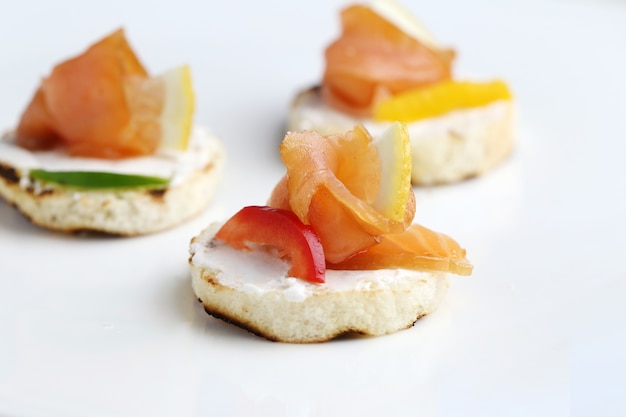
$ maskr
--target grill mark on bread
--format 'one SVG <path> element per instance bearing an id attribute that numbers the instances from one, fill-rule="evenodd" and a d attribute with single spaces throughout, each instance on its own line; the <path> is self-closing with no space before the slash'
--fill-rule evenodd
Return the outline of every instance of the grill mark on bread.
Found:
<path id="1" fill-rule="evenodd" d="M 258 329 L 251 325 L 235 318 L 233 316 L 224 314 L 203 304 L 204 311 L 209 315 L 215 318 L 223 321 L 228 324 L 233 325 L 254 335 L 272 342 L 284 342 L 284 341 Z M 345 329 L 335 334 L 323 339 L 319 339 L 312 342 L 298 342 L 301 343 L 322 343 L 342 337 L 361 336 L 369 336 L 364 332 L 357 329 Z M 408 326 L 407 328 L 413 327 L 414 323 Z M 199 298 L 199 302 L 203 302 Z"/>
<path id="2" fill-rule="evenodd" d="M 19 186 L 21 180 L 21 176 L 18 170 L 13 167 L 9 165 L 0 163 L 0 178 L 4 179 L 9 187 L 14 187 Z M 25 187 L 26 192 L 34 195 L 38 197 L 42 197 L 54 194 L 55 190 L 52 188 L 47 188 L 39 189 L 35 188 L 32 184 Z M 15 203 L 13 207 L 19 208 Z"/>
<path id="3" fill-rule="evenodd" d="M 310 86 L 309 90 L 317 94 L 321 93 L 321 89 L 322 89 L 321 85 L 315 85 L 311 87 Z"/>
<path id="4" fill-rule="evenodd" d="M 35 191 L 35 190 L 31 188 L 28 190 L 36 194 L 37 197 L 43 197 L 53 195 L 55 192 L 54 188 L 47 188 Z"/>
<path id="5" fill-rule="evenodd" d="M 223 314 L 204 305 L 204 309 L 207 314 L 215 318 L 242 329 L 252 334 L 261 338 L 264 338 L 272 342 L 277 342 L 280 340 L 272 338 L 251 326 L 230 316 Z"/>
<path id="6" fill-rule="evenodd" d="M 202 279 L 207 283 L 215 287 L 216 291 L 222 288 L 220 283 L 219 282 L 214 276 L 212 273 L 207 273 L 202 276 Z"/>
<path id="7" fill-rule="evenodd" d="M 162 188 L 164 189 L 156 189 L 148 190 L 148 194 L 152 197 L 158 200 L 161 199 L 163 199 L 166 192 L 167 192 L 167 188 Z"/>
<path id="8" fill-rule="evenodd" d="M 20 179 L 20 177 L 15 169 L 11 166 L 3 164 L 0 163 L 0 177 L 4 178 L 8 183 L 10 183 L 14 184 L 19 183 Z"/>
<path id="9" fill-rule="evenodd" d="M 207 172 L 211 171 L 214 169 L 215 161 L 211 161 L 205 165 L 202 170 L 202 171 L 206 173 Z"/>
<path id="10" fill-rule="evenodd" d="M 68 229 L 66 232 L 76 236 L 82 236 L 87 237 L 85 236 L 102 237 L 119 237 L 128 236 L 123 234 L 119 233 L 108 232 L 95 229 L 85 228 Z"/>
<path id="11" fill-rule="evenodd" d="M 454 129 L 449 129 L 448 131 L 448 135 L 453 139 L 458 142 L 461 142 L 463 139 L 463 135 L 462 135 Z"/>
<path id="12" fill-rule="evenodd" d="M 418 320 L 427 315 L 426 313 L 422 314 L 418 314 L 413 322 L 413 323 L 408 326 L 407 325 L 407 329 L 412 327 L 416 324 Z"/>
<path id="13" fill-rule="evenodd" d="M 214 308 L 205 304 L 201 298 L 197 298 L 198 302 L 202 304 L 205 313 L 228 324 L 232 325 L 248 332 L 249 333 L 272 342 L 286 342 L 277 337 L 275 337 L 268 333 L 234 317 L 232 314 L 227 313 L 223 313 Z M 317 340 L 313 342 L 304 342 L 307 343 L 323 343 L 340 337 L 347 336 L 367 335 L 362 331 L 355 329 L 346 329 L 338 333 L 327 338 Z M 213 279 L 204 275 L 202 278 L 208 282 L 212 283 Z M 248 309 L 244 307 L 244 312 L 249 313 Z M 416 320 L 423 316 L 424 315 L 419 315 Z M 415 324 L 413 323 L 407 327 L 413 326 Z"/>

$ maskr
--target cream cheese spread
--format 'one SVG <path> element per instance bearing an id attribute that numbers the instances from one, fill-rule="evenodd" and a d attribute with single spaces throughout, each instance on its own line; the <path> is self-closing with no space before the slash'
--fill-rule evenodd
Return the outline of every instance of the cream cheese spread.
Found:
<path id="1" fill-rule="evenodd" d="M 443 115 L 411 122 L 406 124 L 410 137 L 412 152 L 412 179 L 415 184 L 427 185 L 457 181 L 480 173 L 503 157 L 513 142 L 511 128 L 516 113 L 510 100 L 498 100 L 483 106 L 450 111 Z M 352 129 L 356 124 L 361 124 L 376 138 L 393 122 L 379 122 L 365 118 L 356 118 L 330 107 L 316 90 L 309 90 L 298 96 L 289 114 L 288 126 L 290 130 L 314 130 L 323 135 L 336 134 Z"/>
<path id="2" fill-rule="evenodd" d="M 124 174 L 152 176 L 169 179 L 172 186 L 182 183 L 189 174 L 209 164 L 220 151 L 221 145 L 217 139 L 205 129 L 200 127 L 194 127 L 191 134 L 187 151 L 182 151 L 171 149 L 159 149 L 154 155 L 114 160 L 70 156 L 61 149 L 42 151 L 30 151 L 15 145 L 13 133 L 7 133 L 0 141 L 0 163 L 6 164 L 23 172 L 33 169 L 41 169 L 49 171 L 73 171 L 106 172 Z"/>
<path id="3" fill-rule="evenodd" d="M 293 130 L 314 130 L 323 135 L 335 134 L 351 129 L 357 124 L 361 124 L 375 137 L 381 134 L 392 122 L 377 122 L 370 118 L 359 118 L 342 112 L 328 105 L 317 92 L 309 92 L 298 97 L 290 113 L 289 128 Z M 504 118 L 511 104 L 505 100 L 498 100 L 483 106 L 453 110 L 443 115 L 413 122 L 406 123 L 410 137 L 418 137 L 427 133 L 450 131 L 452 125 L 454 130 L 465 131 L 472 129 L 477 123 L 483 125 Z"/>
<path id="4" fill-rule="evenodd" d="M 222 224 L 213 224 L 194 240 L 190 246 L 191 264 L 208 270 L 220 284 L 248 293 L 261 295 L 270 292 L 281 292 L 288 302 L 302 302 L 312 295 L 326 293 L 352 290 L 357 291 L 374 291 L 381 288 L 394 287 L 404 281 L 412 281 L 432 278 L 433 272 L 401 269 L 359 270 L 355 271 L 341 270 L 326 270 L 326 282 L 322 284 L 313 283 L 287 275 L 291 264 L 271 255 L 268 251 L 260 250 L 242 251 L 211 239 Z"/>

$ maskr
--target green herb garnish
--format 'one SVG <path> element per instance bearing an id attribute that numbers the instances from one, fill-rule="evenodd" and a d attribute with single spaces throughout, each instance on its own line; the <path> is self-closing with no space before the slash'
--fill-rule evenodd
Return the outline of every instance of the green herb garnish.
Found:
<path id="1" fill-rule="evenodd" d="M 59 171 L 49 171 L 38 169 L 30 170 L 30 176 L 34 179 L 44 182 L 57 184 L 65 186 L 74 187 L 96 189 L 104 189 L 133 188 L 137 187 L 146 188 L 160 188 L 165 187 L 169 184 L 170 180 L 164 178 L 149 176 L 121 174 L 106 172 Z"/>

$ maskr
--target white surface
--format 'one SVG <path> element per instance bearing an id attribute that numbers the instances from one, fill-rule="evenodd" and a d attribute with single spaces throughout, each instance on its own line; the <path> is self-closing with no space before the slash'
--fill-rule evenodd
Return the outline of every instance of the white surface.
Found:
<path id="1" fill-rule="evenodd" d="M 197 120 L 222 137 L 229 153 L 226 178 L 212 207 L 202 216 L 174 230 L 152 236 L 129 239 L 73 237 L 50 233 L 32 226 L 5 203 L 0 203 L 0 415 L 5 416 L 338 416 L 553 416 L 622 415 L 626 412 L 626 338 L 625 334 L 626 250 L 626 95 L 624 42 L 626 38 L 626 4 L 619 1 L 451 1 L 408 3 L 443 44 L 454 45 L 459 53 L 457 75 L 484 77 L 501 76 L 509 81 L 520 102 L 520 140 L 513 157 L 487 176 L 450 187 L 417 190 L 417 221 L 455 236 L 467 249 L 476 269 L 473 277 L 454 280 L 441 308 L 411 329 L 387 337 L 344 339 L 321 345 L 283 345 L 264 341 L 205 315 L 191 293 L 187 263 L 188 240 L 210 221 L 231 215 L 243 205 L 263 203 L 283 171 L 277 154 L 286 107 L 294 91 L 316 82 L 322 70 L 322 48 L 337 32 L 340 1 L 298 2 L 283 1 L 255 2 L 179 2 L 94 2 L 36 0 L 6 3 L 0 32 L 0 126 L 13 126 L 38 81 L 58 59 L 74 54 L 99 37 L 123 24 L 145 64 L 155 73 L 188 61 L 191 65 L 198 97 Z"/>

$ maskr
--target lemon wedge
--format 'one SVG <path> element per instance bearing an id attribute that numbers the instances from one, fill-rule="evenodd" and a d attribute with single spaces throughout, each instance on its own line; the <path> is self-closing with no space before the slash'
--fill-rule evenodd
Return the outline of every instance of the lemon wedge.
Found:
<path id="1" fill-rule="evenodd" d="M 434 37 L 429 31 L 410 11 L 406 9 L 394 0 L 370 0 L 368 4 L 370 9 L 405 33 L 428 47 L 432 49 L 439 49 L 438 44 Z"/>
<path id="2" fill-rule="evenodd" d="M 191 131 L 195 106 L 195 98 L 192 85 L 191 72 L 188 64 L 168 71 L 156 77 L 157 80 L 163 84 L 163 106 L 159 121 L 161 129 L 161 147 L 180 150 L 187 149 L 189 138 Z"/>
<path id="3" fill-rule="evenodd" d="M 405 124 L 398 122 L 393 122 L 373 143 L 378 152 L 381 164 L 380 187 L 372 207 L 393 221 L 401 222 L 404 220 L 406 208 L 411 193 L 411 149 L 408 131 Z"/>

